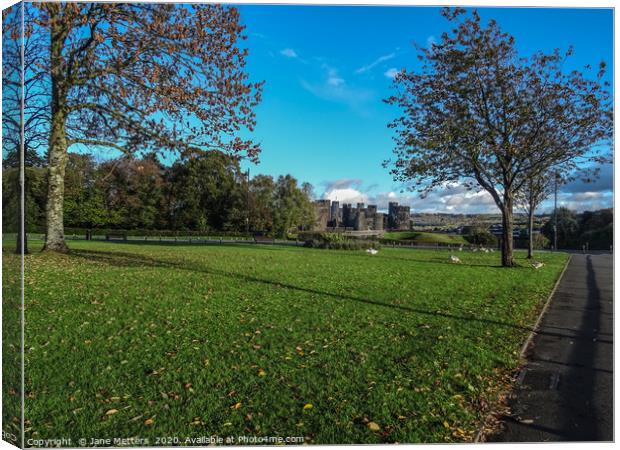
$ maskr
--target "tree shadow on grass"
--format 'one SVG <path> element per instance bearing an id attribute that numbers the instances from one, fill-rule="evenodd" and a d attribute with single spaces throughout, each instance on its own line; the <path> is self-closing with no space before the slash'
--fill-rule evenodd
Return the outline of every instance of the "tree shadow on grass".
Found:
<path id="1" fill-rule="evenodd" d="M 452 263 L 450 259 L 450 254 L 448 254 L 444 257 L 432 257 L 429 259 L 421 259 L 413 257 L 411 258 L 381 254 L 377 255 L 352 254 L 347 256 L 362 258 L 367 258 L 402 261 L 412 263 L 417 263 L 437 265 L 437 264 L 458 267 L 480 267 L 498 269 L 508 269 L 500 264 L 489 264 L 482 262 L 479 263 L 475 262 Z M 531 269 L 531 267 L 521 265 L 517 265 L 509 269 Z"/>
<path id="2" fill-rule="evenodd" d="M 237 241 L 225 240 L 221 244 L 218 239 L 189 241 L 185 240 L 173 241 L 175 240 L 140 240 L 136 239 L 108 241 L 97 239 L 89 242 L 96 242 L 102 244 L 110 244 L 127 246 L 152 247 L 172 247 L 176 249 L 180 247 L 216 247 L 249 248 L 259 248 L 262 250 L 281 251 L 296 248 L 302 248 L 301 245 L 288 244 L 280 242 L 276 243 L 268 242 L 259 242 L 255 243 L 241 240 Z M 85 242 L 82 239 L 77 242 Z"/>
<path id="3" fill-rule="evenodd" d="M 172 269 L 225 277 L 249 283 L 257 283 L 301 292 L 330 297 L 339 300 L 351 301 L 376 306 L 394 309 L 410 313 L 445 318 L 449 320 L 474 322 L 499 326 L 526 332 L 536 331 L 531 327 L 524 326 L 517 324 L 500 320 L 474 316 L 452 314 L 435 310 L 430 310 L 383 302 L 355 296 L 331 292 L 253 276 L 239 273 L 221 270 L 196 264 L 183 263 L 125 252 L 109 252 L 90 250 L 74 250 L 71 255 L 93 262 L 118 267 L 151 267 Z M 560 333 L 537 331 L 538 334 L 562 337 L 568 336 Z"/>
<path id="4" fill-rule="evenodd" d="M 445 255 L 422 259 L 422 258 L 387 255 L 382 251 L 377 255 L 370 255 L 362 251 L 323 249 L 310 249 L 300 246 L 281 243 L 249 243 L 240 241 L 238 242 L 224 242 L 220 244 L 217 240 L 206 242 L 143 241 L 133 240 L 135 241 L 116 241 L 112 242 L 100 241 L 103 243 L 110 243 L 128 246 L 138 246 L 143 247 L 147 246 L 180 247 L 216 247 L 254 250 L 258 248 L 261 250 L 278 251 L 289 251 L 293 249 L 301 249 L 310 250 L 318 252 L 326 252 L 346 258 L 361 258 L 366 259 L 371 258 L 375 259 L 401 261 L 411 263 L 432 264 L 430 265 L 440 264 L 458 267 L 481 267 L 497 269 L 507 269 L 501 265 L 499 252 L 497 255 L 498 264 L 490 264 L 483 262 L 466 262 L 458 264 L 451 262 L 450 255 L 457 252 L 452 252 L 448 249 L 441 249 L 437 250 L 430 248 L 402 248 L 396 247 L 395 250 L 399 250 L 403 252 L 414 252 L 418 251 L 431 252 L 440 252 L 446 254 Z M 511 269 L 532 269 L 529 265 L 521 265 L 519 264 Z M 124 252 L 113 252 L 116 254 L 121 254 Z M 71 250 L 74 252 L 79 250 Z"/>

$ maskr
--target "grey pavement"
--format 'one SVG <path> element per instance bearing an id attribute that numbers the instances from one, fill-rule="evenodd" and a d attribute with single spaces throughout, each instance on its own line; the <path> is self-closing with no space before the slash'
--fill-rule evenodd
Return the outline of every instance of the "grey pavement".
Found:
<path id="1" fill-rule="evenodd" d="M 526 354 L 527 362 L 517 377 L 517 386 L 509 403 L 511 414 L 502 418 L 502 431 L 486 440 L 494 442 L 596 441 L 613 441 L 613 254 L 574 254 L 543 318 L 538 331 Z"/>

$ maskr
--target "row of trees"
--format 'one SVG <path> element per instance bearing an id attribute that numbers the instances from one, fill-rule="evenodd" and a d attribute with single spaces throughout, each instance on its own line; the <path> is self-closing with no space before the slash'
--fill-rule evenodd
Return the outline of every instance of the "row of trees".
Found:
<path id="1" fill-rule="evenodd" d="M 568 72 L 563 68 L 573 49 L 564 52 L 536 53 L 527 58 L 518 54 L 513 37 L 502 31 L 494 20 L 483 24 L 477 12 L 466 13 L 462 8 L 445 8 L 442 14 L 454 27 L 428 48 L 419 48 L 421 68 L 411 71 L 403 70 L 394 78 L 398 93 L 385 100 L 403 110 L 403 115 L 389 125 L 395 130 L 395 159 L 384 162 L 397 181 L 407 183 L 414 189 L 425 193 L 449 183 L 463 183 L 470 188 L 489 192 L 503 216 L 502 266 L 513 266 L 513 211 L 520 204 L 526 204 L 530 217 L 556 181 L 562 183 L 575 177 L 592 178 L 591 168 L 611 160 L 610 146 L 613 128 L 613 106 L 608 82 L 604 81 L 606 63 L 600 62 L 596 75 L 588 76 L 577 70 Z"/>
<path id="2" fill-rule="evenodd" d="M 180 160 L 169 166 L 163 165 L 153 153 L 134 159 L 124 157 L 96 163 L 91 155 L 69 153 L 65 176 L 64 222 L 66 227 L 91 229 L 95 228 L 160 230 L 254 232 L 258 231 L 280 236 L 299 228 L 306 229 L 312 226 L 315 217 L 311 201 L 312 187 L 307 182 L 300 186 L 296 179 L 289 175 L 277 177 L 259 175 L 248 180 L 247 172 L 242 172 L 238 160 L 214 150 L 204 155 Z M 27 168 L 26 221 L 31 229 L 45 230 L 45 210 L 47 195 L 47 171 L 42 167 Z M 3 174 L 3 204 L 15 206 L 17 170 L 7 167 Z M 15 209 L 8 206 L 3 209 L 3 219 L 7 229 L 13 225 L 17 216 Z"/>
<path id="3" fill-rule="evenodd" d="M 581 249 L 585 246 L 589 249 L 604 250 L 608 250 L 613 243 L 613 209 L 604 209 L 596 211 L 587 211 L 579 214 L 564 207 L 560 207 L 550 218 L 550 220 L 543 226 L 541 232 L 551 241 L 554 237 L 555 214 L 557 214 L 557 232 L 558 248 L 569 249 Z"/>

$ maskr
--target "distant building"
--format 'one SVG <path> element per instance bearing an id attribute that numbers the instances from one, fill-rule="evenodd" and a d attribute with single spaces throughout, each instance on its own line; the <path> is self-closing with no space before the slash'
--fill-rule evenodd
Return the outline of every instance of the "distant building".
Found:
<path id="1" fill-rule="evenodd" d="M 342 220 L 341 217 L 340 213 L 339 202 L 334 200 L 331 204 L 330 215 L 330 221 L 333 225 L 331 226 L 338 227 Z"/>
<path id="2" fill-rule="evenodd" d="M 314 228 L 318 230 L 322 230 L 326 229 L 330 218 L 330 200 L 319 200 L 314 202 L 315 216 L 315 224 Z"/>
<path id="3" fill-rule="evenodd" d="M 388 206 L 388 212 L 387 225 L 388 229 L 395 230 L 409 230 L 411 220 L 410 207 L 408 206 L 399 205 L 398 202 L 390 202 Z"/>
<path id="4" fill-rule="evenodd" d="M 489 232 L 499 238 L 501 238 L 503 234 L 503 225 L 501 224 L 493 224 L 488 228 Z M 521 229 L 520 229 L 516 227 L 513 230 L 513 238 L 520 238 L 521 233 Z M 527 231 L 526 234 L 527 236 Z"/>
<path id="5" fill-rule="evenodd" d="M 382 231 L 384 228 L 384 218 L 385 214 L 377 212 L 377 205 L 370 205 L 366 208 L 363 203 L 357 203 L 355 208 L 349 203 L 343 203 L 341 209 L 339 202 L 327 200 L 319 200 L 314 202 L 315 212 L 316 217 L 314 230 L 319 231 L 324 231 L 330 229 L 334 230 L 369 231 Z"/>

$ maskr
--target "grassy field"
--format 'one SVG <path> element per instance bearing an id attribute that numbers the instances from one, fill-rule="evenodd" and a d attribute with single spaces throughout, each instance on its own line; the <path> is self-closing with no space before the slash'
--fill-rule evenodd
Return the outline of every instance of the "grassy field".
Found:
<path id="1" fill-rule="evenodd" d="M 13 254 L 15 247 L 15 240 L 3 248 L 2 281 L 2 386 L 3 393 L 2 398 L 2 412 L 4 439 L 16 445 L 21 443 L 20 419 L 21 413 L 21 318 L 21 259 Z"/>
<path id="2" fill-rule="evenodd" d="M 457 235 L 450 235 L 443 233 L 417 232 L 415 231 L 392 231 L 390 232 L 385 232 L 384 239 L 397 240 L 402 240 L 419 244 L 449 244 L 458 245 L 462 244 L 467 245 L 468 243 L 463 236 Z"/>
<path id="3" fill-rule="evenodd" d="M 365 253 L 271 246 L 172 246 L 75 242 L 70 255 L 35 253 L 27 257 L 26 340 L 26 439 L 148 437 L 150 445 L 188 443 L 185 438 L 205 436 L 303 436 L 308 443 L 440 442 L 470 440 L 507 374 L 517 366 L 519 349 L 566 260 L 566 255 L 544 253 L 538 257 L 547 264 L 540 270 L 533 270 L 519 253 L 520 268 L 498 268 L 499 255 L 461 252 L 462 265 L 450 265 L 448 251 L 382 249 L 376 257 Z M 4 252 L 5 265 L 16 257 Z"/>

